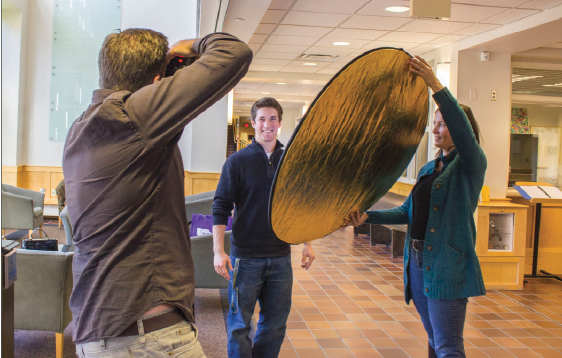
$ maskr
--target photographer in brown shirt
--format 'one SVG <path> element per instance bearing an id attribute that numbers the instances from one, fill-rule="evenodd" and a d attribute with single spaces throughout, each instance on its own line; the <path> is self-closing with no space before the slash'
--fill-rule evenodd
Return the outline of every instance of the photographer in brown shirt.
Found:
<path id="1" fill-rule="evenodd" d="M 63 164 L 68 209 L 74 233 L 75 254 L 73 264 L 74 287 L 70 300 L 74 326 L 74 339 L 79 357 L 105 357 L 138 356 L 161 357 L 204 357 L 194 324 L 194 269 L 184 201 L 184 172 L 181 155 L 177 144 L 186 125 L 230 91 L 246 73 L 253 56 L 248 46 L 233 36 L 223 33 L 211 34 L 201 39 L 179 41 L 168 50 L 167 37 L 155 31 L 143 29 L 130 29 L 108 35 L 99 54 L 100 89 L 93 92 L 92 103 L 70 128 L 65 145 Z M 164 78 L 167 61 L 176 56 L 199 57 L 194 63 L 176 72 L 173 76 Z"/>

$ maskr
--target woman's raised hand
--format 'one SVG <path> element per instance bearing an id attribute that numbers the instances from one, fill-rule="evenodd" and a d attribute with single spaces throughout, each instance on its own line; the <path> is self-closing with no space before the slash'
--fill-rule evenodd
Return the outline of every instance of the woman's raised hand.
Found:
<path id="1" fill-rule="evenodd" d="M 441 84 L 435 75 L 430 65 L 422 58 L 417 55 L 410 60 L 410 71 L 415 74 L 421 77 L 424 81 L 433 91 L 435 93 L 439 92 L 444 86 Z"/>
<path id="2" fill-rule="evenodd" d="M 344 226 L 352 226 L 357 227 L 363 224 L 368 218 L 368 214 L 366 213 L 361 214 L 358 210 L 350 213 L 349 216 L 350 219 L 344 219 Z"/>

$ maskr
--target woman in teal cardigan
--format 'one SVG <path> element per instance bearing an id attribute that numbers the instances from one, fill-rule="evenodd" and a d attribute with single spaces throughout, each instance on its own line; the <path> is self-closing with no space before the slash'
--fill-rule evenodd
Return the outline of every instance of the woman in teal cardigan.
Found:
<path id="1" fill-rule="evenodd" d="M 404 254 L 404 281 L 406 302 L 413 300 L 428 336 L 429 357 L 464 357 L 463 332 L 468 297 L 485 295 L 485 289 L 478 259 L 475 250 L 476 230 L 473 215 L 477 207 L 487 164 L 485 155 L 479 144 L 479 129 L 469 107 L 459 105 L 448 89 L 442 86 L 425 60 L 417 56 L 410 61 L 410 70 L 421 77 L 434 92 L 433 96 L 439 108 L 435 114 L 433 133 L 435 137 L 435 144 L 440 150 L 436 159 L 427 163 L 419 172 L 418 179 L 411 193 L 402 206 L 391 209 L 352 213 L 347 224 L 358 226 L 366 222 L 372 224 L 408 224 Z"/>

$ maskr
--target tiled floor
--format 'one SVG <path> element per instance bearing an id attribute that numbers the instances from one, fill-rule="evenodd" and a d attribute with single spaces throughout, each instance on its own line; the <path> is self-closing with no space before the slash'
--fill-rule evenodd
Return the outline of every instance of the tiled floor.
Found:
<path id="1" fill-rule="evenodd" d="M 287 335 L 281 351 L 280 358 L 297 357 L 315 358 L 320 357 L 378 357 L 391 358 L 412 357 L 427 358 L 427 337 L 413 304 L 407 306 L 404 301 L 402 276 L 403 264 L 402 259 L 392 259 L 383 247 L 371 247 L 367 239 L 353 237 L 352 228 L 346 228 L 312 243 L 317 255 L 312 268 L 307 272 L 300 267 L 302 245 L 293 247 L 293 264 L 294 272 L 293 305 L 288 322 Z M 562 357 L 562 284 L 553 280 L 542 279 L 529 281 L 523 291 L 489 291 L 485 297 L 470 298 L 465 329 L 465 346 L 468 358 L 487 357 L 499 358 L 508 357 Z"/>

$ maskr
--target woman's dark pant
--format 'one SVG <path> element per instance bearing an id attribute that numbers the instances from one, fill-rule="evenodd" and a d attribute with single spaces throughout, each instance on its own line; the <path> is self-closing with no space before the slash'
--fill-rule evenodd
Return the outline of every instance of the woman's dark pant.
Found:
<path id="1" fill-rule="evenodd" d="M 426 296 L 424 292 L 423 273 L 424 269 L 423 262 L 423 251 L 417 251 L 412 247 L 410 247 L 409 267 L 408 268 L 410 289 L 415 306 L 420 316 L 425 329 L 428 335 L 429 345 L 436 350 L 437 357 L 442 358 L 456 357 L 465 358 L 465 354 L 463 340 L 463 331 L 466 314 L 466 310 L 468 299 L 440 300 L 432 299 Z"/>

